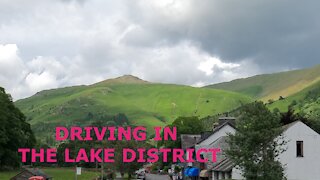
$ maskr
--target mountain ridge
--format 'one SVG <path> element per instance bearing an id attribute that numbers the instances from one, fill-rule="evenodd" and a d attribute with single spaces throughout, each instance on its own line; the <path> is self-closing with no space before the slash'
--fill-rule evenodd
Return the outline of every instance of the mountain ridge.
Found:
<path id="1" fill-rule="evenodd" d="M 128 74 L 126 75 L 125 75 L 113 78 L 108 79 L 92 84 L 91 86 L 106 84 L 118 83 L 129 84 L 140 84 L 151 83 L 149 82 L 144 80 L 138 77 L 133 75 Z"/>
<path id="2" fill-rule="evenodd" d="M 205 88 L 211 88 L 227 90 L 245 94 L 257 99 L 265 101 L 278 99 L 280 95 L 281 96 L 286 97 L 294 94 L 320 81 L 320 64 L 310 68 L 274 73 L 270 74 L 263 74 L 250 77 L 233 80 L 228 82 L 224 82 L 205 86 Z"/>

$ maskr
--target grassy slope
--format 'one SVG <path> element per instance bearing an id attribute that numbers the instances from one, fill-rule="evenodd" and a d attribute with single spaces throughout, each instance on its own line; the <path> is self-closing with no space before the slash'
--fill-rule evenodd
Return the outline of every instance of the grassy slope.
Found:
<path id="1" fill-rule="evenodd" d="M 47 123 L 40 131 L 45 131 L 49 128 L 53 130 L 56 125 L 80 125 L 91 124 L 85 118 L 90 111 L 95 116 L 105 114 L 113 115 L 119 113 L 125 113 L 128 117 L 131 124 L 138 125 L 143 125 L 148 127 L 157 126 L 162 126 L 170 122 L 179 116 L 185 116 L 198 115 L 202 117 L 230 110 L 238 106 L 241 103 L 251 102 L 251 98 L 237 93 L 220 90 L 205 88 L 195 88 L 187 86 L 164 84 L 154 84 L 126 76 L 126 77 L 114 80 L 109 80 L 89 86 L 80 86 L 43 91 L 29 98 L 17 101 L 16 104 L 30 120 L 29 122 L 34 126 L 40 123 Z"/>
<path id="2" fill-rule="evenodd" d="M 229 82 L 221 83 L 208 86 L 207 87 L 226 90 L 233 91 L 245 94 L 257 99 L 260 99 L 266 101 L 270 99 L 274 99 L 275 100 L 282 96 L 286 97 L 295 94 L 304 89 L 312 85 L 320 80 L 320 65 L 307 69 L 297 70 L 278 73 L 271 74 L 259 75 L 247 78 L 234 80 Z"/>
<path id="3" fill-rule="evenodd" d="M 57 180 L 67 180 L 74 179 L 75 177 L 75 170 L 71 168 L 44 168 L 43 171 Z M 99 176 L 99 173 L 87 171 L 82 170 L 82 175 L 80 175 L 78 176 L 78 180 L 84 180 L 93 179 Z M 0 172 L 0 179 L 3 180 L 8 180 L 20 172 L 21 171 L 7 171 L 5 172 Z"/>
<path id="4" fill-rule="evenodd" d="M 267 106 L 271 109 L 277 108 L 281 111 L 284 112 L 288 110 L 288 106 L 292 104 L 293 101 L 295 101 L 303 105 L 307 105 L 309 104 L 313 106 L 319 106 L 310 102 L 306 101 L 306 97 L 309 92 L 312 91 L 319 89 L 320 85 L 320 81 L 304 89 L 299 92 L 292 95 L 288 97 L 283 100 L 279 100 Z M 300 108 L 307 108 L 305 107 L 301 107 L 293 106 L 297 113 L 298 112 L 302 109 Z"/>

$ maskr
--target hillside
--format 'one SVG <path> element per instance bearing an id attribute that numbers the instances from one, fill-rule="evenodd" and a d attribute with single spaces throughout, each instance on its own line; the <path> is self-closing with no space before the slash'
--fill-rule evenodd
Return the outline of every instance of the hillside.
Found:
<path id="1" fill-rule="evenodd" d="M 311 86 L 320 81 L 320 65 L 311 68 L 270 74 L 259 75 L 247 78 L 232 80 L 234 81 L 227 82 L 206 86 L 206 87 L 210 88 L 221 89 L 240 93 L 245 94 L 251 97 L 256 99 L 260 99 L 264 101 L 268 101 L 270 99 L 277 100 L 281 96 L 286 97 L 297 93 Z"/>
<path id="2" fill-rule="evenodd" d="M 79 125 L 88 125 L 97 120 L 102 120 L 109 125 L 119 124 L 142 125 L 149 127 L 156 126 L 162 126 L 171 122 L 178 116 L 189 116 L 194 115 L 202 117 L 227 111 L 237 107 L 242 103 L 246 103 L 252 101 L 250 97 L 238 93 L 206 88 L 197 88 L 181 85 L 150 83 L 133 76 L 126 75 L 121 77 L 104 81 L 88 86 L 78 86 L 42 91 L 30 97 L 16 102 L 16 104 L 27 117 L 29 122 L 37 134 L 44 134 L 49 131 L 53 131 L 55 126 L 60 125 L 72 126 Z"/>
<path id="3" fill-rule="evenodd" d="M 270 109 L 278 108 L 279 110 L 283 112 L 287 111 L 289 106 L 295 110 L 295 112 L 300 113 L 309 117 L 318 119 L 318 117 L 320 117 L 320 82 L 318 82 L 306 88 L 301 91 L 290 96 L 282 100 L 278 100 L 268 105 Z"/>

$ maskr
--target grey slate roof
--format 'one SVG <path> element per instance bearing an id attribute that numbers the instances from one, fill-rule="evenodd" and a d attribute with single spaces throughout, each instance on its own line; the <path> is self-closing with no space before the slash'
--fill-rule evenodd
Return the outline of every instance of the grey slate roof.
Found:
<path id="1" fill-rule="evenodd" d="M 227 172 L 231 171 L 234 166 L 234 163 L 228 158 L 226 158 L 221 161 L 211 169 L 212 171 Z"/>
<path id="2" fill-rule="evenodd" d="M 24 180 L 29 178 L 33 176 L 41 176 L 45 178 L 47 180 L 52 179 L 52 177 L 45 173 L 41 170 L 37 168 L 27 168 L 25 169 L 15 176 L 10 179 L 13 180 Z"/>
<path id="3" fill-rule="evenodd" d="M 197 134 L 181 134 L 181 148 L 184 149 L 190 148 L 192 147 L 196 144 L 201 140 L 201 135 Z"/>
<path id="4" fill-rule="evenodd" d="M 231 121 L 227 121 L 223 123 L 214 128 L 210 135 L 209 134 L 208 139 L 209 137 L 217 132 L 222 128 L 227 125 L 229 125 L 234 128 L 235 128 L 235 127 L 234 123 L 230 122 Z M 203 139 L 196 144 L 198 144 L 202 142 L 208 138 L 205 138 Z"/>

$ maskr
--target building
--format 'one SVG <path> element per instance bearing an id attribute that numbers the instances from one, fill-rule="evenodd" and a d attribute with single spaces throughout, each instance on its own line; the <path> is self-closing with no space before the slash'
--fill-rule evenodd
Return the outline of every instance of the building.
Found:
<path id="1" fill-rule="evenodd" d="M 208 175 L 210 179 L 229 179 L 233 177 L 243 177 L 239 173 L 232 175 L 232 171 L 234 167 L 234 165 L 228 157 L 224 154 L 225 150 L 230 147 L 226 141 L 229 133 L 233 134 L 236 132 L 235 125 L 235 118 L 231 117 L 220 117 L 218 122 L 211 133 L 207 138 L 203 139 L 194 146 L 196 150 L 203 148 L 220 148 L 221 150 L 217 155 L 217 162 L 212 162 L 210 161 L 200 166 L 204 167 L 200 174 L 201 178 L 206 178 L 201 176 Z M 211 159 L 211 153 L 205 153 L 202 155 L 206 158 Z"/>
<path id="2" fill-rule="evenodd" d="M 44 178 L 46 180 L 50 180 L 54 179 L 50 176 L 46 174 L 42 171 L 40 169 L 34 168 L 29 168 L 22 170 L 22 171 L 10 179 L 11 180 L 27 180 L 31 177 L 36 176 L 40 176 Z"/>
<path id="3" fill-rule="evenodd" d="M 320 152 L 319 154 L 320 146 L 320 138 L 319 134 L 309 127 L 300 121 L 297 121 L 284 126 L 284 130 L 283 134 L 285 139 L 287 142 L 287 150 L 279 156 L 279 160 L 285 167 L 285 173 L 288 180 L 311 180 L 320 179 Z"/>
<path id="4" fill-rule="evenodd" d="M 278 157 L 284 167 L 286 176 L 288 180 L 311 180 L 320 179 L 320 155 L 319 151 L 320 147 L 320 138 L 319 134 L 300 121 L 297 121 L 283 126 L 283 137 L 286 142 L 287 150 Z M 204 165 L 205 169 L 202 171 L 206 171 L 209 175 L 209 179 L 217 180 L 224 179 L 232 179 L 239 180 L 244 178 L 241 175 L 241 170 L 237 169 L 231 160 L 224 154 L 224 150 L 229 148 L 227 141 L 227 134 L 236 132 L 232 119 L 230 117 L 228 121 L 220 121 L 219 125 L 215 127 L 211 135 L 207 138 L 202 140 L 194 146 L 196 149 L 203 148 L 220 148 L 221 152 L 217 154 L 217 162 L 209 162 Z M 203 154 L 206 158 L 211 159 L 210 154 Z"/>
<path id="5" fill-rule="evenodd" d="M 199 134 L 181 134 L 181 148 L 184 149 L 184 150 L 194 146 L 196 144 L 201 140 L 201 135 Z"/>

